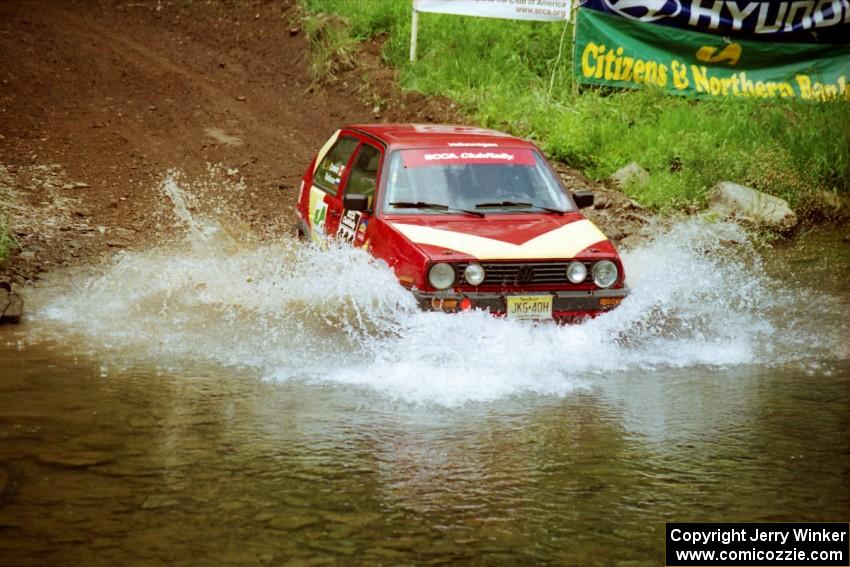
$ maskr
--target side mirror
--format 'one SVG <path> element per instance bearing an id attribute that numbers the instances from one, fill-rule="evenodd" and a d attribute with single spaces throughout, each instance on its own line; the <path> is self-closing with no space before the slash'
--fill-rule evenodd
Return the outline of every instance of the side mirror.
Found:
<path id="1" fill-rule="evenodd" d="M 358 211 L 366 211 L 369 209 L 368 196 L 364 194 L 350 194 L 346 193 L 343 198 L 343 208 L 347 210 Z"/>
<path id="2" fill-rule="evenodd" d="M 592 207 L 594 203 L 594 196 L 591 191 L 583 190 L 578 191 L 574 191 L 572 195 L 574 200 L 577 207 L 581 209 L 582 208 Z"/>

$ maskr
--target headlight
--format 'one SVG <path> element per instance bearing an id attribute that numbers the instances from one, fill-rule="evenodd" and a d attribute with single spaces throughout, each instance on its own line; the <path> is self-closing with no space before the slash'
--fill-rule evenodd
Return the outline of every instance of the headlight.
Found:
<path id="1" fill-rule="evenodd" d="M 583 262 L 573 261 L 567 266 L 566 275 L 568 280 L 572 283 L 577 284 L 583 282 L 587 275 L 587 269 Z"/>
<path id="2" fill-rule="evenodd" d="M 593 282 L 600 288 L 607 288 L 614 284 L 618 277 L 618 270 L 615 263 L 606 259 L 595 263 L 592 269 Z"/>
<path id="3" fill-rule="evenodd" d="M 454 283 L 455 277 L 455 272 L 452 266 L 446 263 L 437 263 L 432 266 L 429 271 L 428 276 L 429 283 L 435 288 L 440 290 L 449 288 Z"/>
<path id="4" fill-rule="evenodd" d="M 471 263 L 465 268 L 464 277 L 469 284 L 475 286 L 479 285 L 485 280 L 485 272 L 482 266 L 477 263 Z"/>

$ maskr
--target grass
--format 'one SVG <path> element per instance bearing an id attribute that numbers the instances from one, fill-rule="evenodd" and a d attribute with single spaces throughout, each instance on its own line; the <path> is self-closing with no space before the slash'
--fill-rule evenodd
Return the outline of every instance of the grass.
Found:
<path id="1" fill-rule="evenodd" d="M 320 13 L 305 16 L 303 20 L 305 32 L 311 45 L 310 73 L 315 81 L 322 83 L 334 79 L 339 72 L 351 68 L 354 64 L 354 55 L 359 41 L 352 36 L 349 22 L 345 19 L 334 14 Z"/>
<path id="2" fill-rule="evenodd" d="M 651 173 L 648 185 L 627 187 L 626 192 L 647 206 L 662 209 L 704 205 L 709 189 L 720 180 L 731 180 L 786 199 L 797 209 L 818 214 L 819 191 L 850 195 L 850 104 L 843 102 L 819 104 L 794 101 L 696 100 L 647 90 L 631 91 L 588 89 L 576 94 L 571 73 L 571 29 L 560 23 L 525 22 L 428 14 L 419 15 L 419 59 L 414 65 L 408 62 L 411 10 L 410 0 L 302 0 L 316 61 L 334 59 L 334 53 L 341 53 L 354 63 L 356 42 L 387 33 L 383 54 L 385 61 L 399 69 L 402 88 L 450 97 L 480 124 L 535 139 L 549 156 L 583 170 L 589 177 L 600 180 L 634 160 Z M 333 34 L 310 32 L 309 21 L 318 22 L 333 17 Z M 333 68 L 327 60 L 314 69 L 319 74 Z M 561 38 L 566 38 L 559 58 Z"/>
<path id="3" fill-rule="evenodd" d="M 12 232 L 6 219 L 0 216 L 0 264 L 4 261 L 12 250 L 19 247 L 19 243 Z"/>

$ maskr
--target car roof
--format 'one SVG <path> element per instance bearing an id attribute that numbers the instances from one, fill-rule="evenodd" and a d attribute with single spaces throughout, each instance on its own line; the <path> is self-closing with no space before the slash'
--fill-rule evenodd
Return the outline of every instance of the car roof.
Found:
<path id="1" fill-rule="evenodd" d="M 376 138 L 397 149 L 406 148 L 417 148 L 445 146 L 462 148 L 467 145 L 471 147 L 520 147 L 535 148 L 532 143 L 499 131 L 470 126 L 454 125 L 414 124 L 355 124 L 344 127 L 348 129 L 358 131 Z"/>

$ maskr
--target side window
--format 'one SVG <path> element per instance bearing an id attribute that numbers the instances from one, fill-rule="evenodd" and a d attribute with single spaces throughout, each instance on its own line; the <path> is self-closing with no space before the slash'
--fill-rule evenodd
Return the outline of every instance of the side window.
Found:
<path id="1" fill-rule="evenodd" d="M 364 143 L 358 152 L 351 169 L 347 184 L 346 191 L 347 194 L 363 194 L 368 196 L 370 205 L 371 205 L 376 187 L 378 171 L 381 160 L 381 151 L 377 148 L 368 144 Z"/>
<path id="2" fill-rule="evenodd" d="M 339 186 L 344 173 L 345 168 L 353 152 L 359 143 L 357 139 L 348 137 L 344 137 L 337 141 L 319 165 L 315 173 L 313 180 L 316 186 L 334 195 L 338 192 Z"/>

